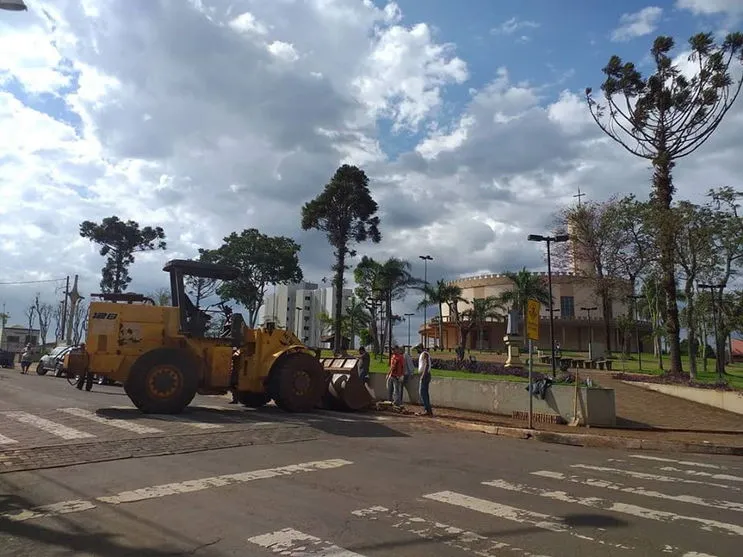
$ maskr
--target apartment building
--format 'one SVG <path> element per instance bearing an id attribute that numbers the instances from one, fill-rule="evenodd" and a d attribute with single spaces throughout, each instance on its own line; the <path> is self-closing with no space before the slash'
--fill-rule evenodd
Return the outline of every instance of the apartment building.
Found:
<path id="1" fill-rule="evenodd" d="M 321 346 L 320 338 L 329 332 L 324 326 L 320 319 L 322 312 L 332 316 L 335 310 L 334 287 L 321 287 L 315 283 L 303 282 L 294 284 L 278 285 L 273 293 L 267 294 L 264 305 L 264 322 L 269 321 L 275 322 L 277 327 L 292 330 L 306 345 L 315 347 Z M 347 307 L 353 295 L 352 289 L 343 289 L 343 311 Z"/>

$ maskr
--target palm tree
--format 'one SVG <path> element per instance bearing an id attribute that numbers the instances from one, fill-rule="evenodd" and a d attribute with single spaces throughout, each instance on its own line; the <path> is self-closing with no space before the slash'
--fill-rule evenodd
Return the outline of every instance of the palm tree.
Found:
<path id="1" fill-rule="evenodd" d="M 371 316 L 364 306 L 356 297 L 352 297 L 349 302 L 349 304 L 346 308 L 346 312 L 343 318 L 347 325 L 350 341 L 350 349 L 355 349 L 355 337 L 356 331 L 369 325 L 371 320 Z"/>
<path id="2" fill-rule="evenodd" d="M 549 289 L 544 277 L 530 272 L 525 267 L 516 273 L 510 272 L 502 273 L 514 283 L 512 289 L 501 294 L 499 299 L 502 303 L 507 304 L 519 312 L 520 321 L 523 327 L 524 320 L 527 310 L 527 304 L 529 299 L 533 299 L 549 307 L 550 299 Z"/>
<path id="3" fill-rule="evenodd" d="M 455 285 L 450 284 L 446 281 L 440 278 L 434 285 L 426 284 L 416 287 L 419 290 L 424 293 L 425 300 L 418 305 L 418 309 L 422 309 L 426 305 L 438 305 L 438 340 L 439 346 L 443 347 L 443 307 L 445 304 L 449 307 L 450 313 L 450 318 L 455 315 L 455 323 L 459 323 L 457 303 L 463 301 L 461 288 Z"/>
<path id="4" fill-rule="evenodd" d="M 384 293 L 386 304 L 385 313 L 387 321 L 387 334 L 389 335 L 388 342 L 391 337 L 392 324 L 394 323 L 392 311 L 392 301 L 404 298 L 409 288 L 417 286 L 421 281 L 413 276 L 410 272 L 411 266 L 408 261 L 398 258 L 391 257 L 379 266 L 376 283 L 374 289 Z"/>
<path id="5" fill-rule="evenodd" d="M 478 349 L 482 351 L 482 343 L 483 331 L 485 323 L 488 319 L 496 319 L 503 316 L 505 305 L 499 297 L 495 296 L 490 296 L 485 298 L 473 299 L 470 308 L 466 310 L 462 313 L 463 320 L 460 324 L 460 335 L 464 347 L 468 336 L 473 327 L 477 327 L 479 332 L 478 339 Z"/>

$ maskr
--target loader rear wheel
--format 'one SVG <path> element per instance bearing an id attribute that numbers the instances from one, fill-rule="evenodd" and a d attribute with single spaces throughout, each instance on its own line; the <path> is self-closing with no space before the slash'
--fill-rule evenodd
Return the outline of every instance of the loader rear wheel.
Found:
<path id="1" fill-rule="evenodd" d="M 270 402 L 271 396 L 265 393 L 259 393 L 243 391 L 238 393 L 237 397 L 239 402 L 247 407 L 254 408 L 259 408 L 264 406 Z"/>
<path id="2" fill-rule="evenodd" d="M 198 377 L 196 367 L 187 353 L 181 350 L 172 348 L 159 348 L 146 353 L 136 360 L 124 385 L 126 393 L 138 409 L 145 413 L 164 414 L 178 414 L 191 402 L 195 395 L 198 387 Z"/>
<path id="3" fill-rule="evenodd" d="M 271 374 L 271 385 L 270 392 L 277 405 L 283 410 L 289 412 L 307 412 L 317 407 L 320 403 L 326 387 L 325 372 L 320 362 L 311 355 L 301 352 L 285 355 L 276 365 Z"/>

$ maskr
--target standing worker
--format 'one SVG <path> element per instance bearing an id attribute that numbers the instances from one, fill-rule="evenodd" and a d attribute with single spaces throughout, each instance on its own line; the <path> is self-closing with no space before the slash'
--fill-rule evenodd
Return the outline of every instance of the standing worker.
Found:
<path id="1" fill-rule="evenodd" d="M 369 369 L 370 367 L 370 356 L 363 345 L 359 348 L 358 367 L 358 371 L 359 377 L 364 384 L 368 385 L 370 381 Z"/>
<path id="2" fill-rule="evenodd" d="M 426 347 L 419 347 L 418 350 L 419 354 L 418 365 L 418 370 L 420 375 L 419 390 L 419 397 L 424 409 L 419 415 L 433 416 L 433 414 L 430 399 L 429 388 L 431 380 L 431 362 L 430 355 Z"/>
<path id="3" fill-rule="evenodd" d="M 405 372 L 405 362 L 399 346 L 394 346 L 390 364 L 389 376 L 393 392 L 393 404 L 398 407 L 402 406 L 402 384 Z"/>

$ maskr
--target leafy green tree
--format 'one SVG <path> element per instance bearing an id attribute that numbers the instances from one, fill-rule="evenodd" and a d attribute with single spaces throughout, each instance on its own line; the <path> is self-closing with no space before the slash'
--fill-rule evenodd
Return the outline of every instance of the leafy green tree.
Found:
<path id="1" fill-rule="evenodd" d="M 377 244 L 381 239 L 379 228 L 379 218 L 375 215 L 378 209 L 378 205 L 371 196 L 368 179 L 364 171 L 355 166 L 341 165 L 324 189 L 318 196 L 304 205 L 301 211 L 301 225 L 303 230 L 313 229 L 325 232 L 330 244 L 334 249 L 335 262 L 334 266 L 335 324 L 334 330 L 335 346 L 341 346 L 341 325 L 344 273 L 347 268 L 346 260 L 356 254 L 351 245 L 369 240 Z"/>
<path id="2" fill-rule="evenodd" d="M 700 206 L 684 201 L 674 208 L 675 217 L 677 221 L 676 232 L 676 256 L 683 280 L 684 298 L 685 305 L 683 315 L 687 330 L 690 380 L 695 380 L 697 376 L 697 348 L 698 343 L 697 334 L 698 326 L 697 321 L 695 287 L 697 281 L 701 275 L 711 272 L 714 262 L 714 243 L 715 225 L 712 210 L 708 207 Z"/>
<path id="3" fill-rule="evenodd" d="M 382 340 L 378 326 L 380 306 L 380 298 L 381 280 L 380 276 L 381 272 L 381 264 L 372 258 L 364 255 L 354 270 L 354 279 L 357 286 L 355 290 L 356 297 L 360 300 L 370 315 L 369 330 L 374 353 L 380 353 Z"/>
<path id="4" fill-rule="evenodd" d="M 140 225 L 136 221 L 130 220 L 125 222 L 120 220 L 117 216 L 111 216 L 103 219 L 101 223 L 85 221 L 80 226 L 80 236 L 86 238 L 100 246 L 100 255 L 106 257 L 106 263 L 102 270 L 101 290 L 105 293 L 120 293 L 126 290 L 131 280 L 128 269 L 130 264 L 135 261 L 134 254 L 138 252 L 166 249 L 165 234 L 161 227 L 152 227 L 148 226 L 140 229 Z"/>
<path id="5" fill-rule="evenodd" d="M 505 305 L 499 296 L 490 296 L 485 298 L 477 298 L 472 300 L 471 307 L 462 312 L 462 320 L 460 324 L 460 334 L 462 346 L 467 346 L 467 337 L 474 328 L 478 328 L 478 349 L 482 351 L 483 332 L 486 321 L 502 318 L 505 312 Z"/>
<path id="6" fill-rule="evenodd" d="M 525 318 L 527 311 L 528 300 L 533 299 L 548 307 L 550 299 L 548 286 L 543 276 L 529 272 L 525 267 L 516 273 L 512 272 L 508 272 L 502 273 L 513 282 L 513 287 L 499 296 L 502 303 L 509 305 L 514 309 L 518 311 L 522 327 L 525 326 Z"/>
<path id="7" fill-rule="evenodd" d="M 743 84 L 743 77 L 733 80 L 731 66 L 743 63 L 743 32 L 727 34 L 721 44 L 716 44 L 712 33 L 699 33 L 689 38 L 690 60 L 694 63 L 695 75 L 688 79 L 674 63 L 671 55 L 674 45 L 673 37 L 657 36 L 650 51 L 655 67 L 653 74 L 644 79 L 634 64 L 614 55 L 602 70 L 606 77 L 601 87 L 605 101 L 602 105 L 594 98 L 591 87 L 586 89 L 586 98 L 591 115 L 602 131 L 632 154 L 651 161 L 653 168 L 653 213 L 660 258 L 661 279 L 667 300 L 666 324 L 671 358 L 670 371 L 678 373 L 682 372 L 679 313 L 676 294 L 675 227 L 672 210 L 674 188 L 672 174 L 676 161 L 692 154 L 713 134 L 736 99 Z"/>
<path id="8" fill-rule="evenodd" d="M 354 296 L 350 300 L 343 318 L 347 325 L 347 329 L 350 340 L 350 349 L 355 349 L 355 338 L 359 331 L 369 326 L 371 319 L 371 315 L 366 309 L 364 305 L 358 298 Z"/>
<path id="9" fill-rule="evenodd" d="M 193 299 L 192 301 L 197 308 L 200 308 L 202 301 L 214 295 L 219 285 L 219 280 L 200 277 L 189 276 L 185 278 L 184 282 L 188 293 Z M 214 251 L 201 248 L 199 251 L 198 261 L 206 263 L 213 263 L 217 257 Z"/>
<path id="10" fill-rule="evenodd" d="M 244 230 L 239 234 L 235 232 L 224 238 L 224 244 L 208 255 L 214 262 L 237 267 L 241 272 L 236 280 L 226 281 L 217 287 L 216 292 L 223 301 L 231 300 L 243 306 L 248 312 L 247 325 L 252 328 L 256 326 L 260 309 L 263 304 L 267 287 L 271 285 L 300 282 L 304 277 L 299 265 L 298 255 L 301 248 L 292 238 L 281 236 L 272 237 L 261 233 L 256 229 L 252 228 Z"/>
<path id="11" fill-rule="evenodd" d="M 424 306 L 437 305 L 438 309 L 438 317 L 437 321 L 439 345 L 443 347 L 443 307 L 449 300 L 454 298 L 458 295 L 461 296 L 461 288 L 457 295 L 456 286 L 448 283 L 444 279 L 440 279 L 434 284 L 424 284 L 416 288 L 424 293 L 424 300 L 418 304 L 418 309 L 423 309 Z"/>

